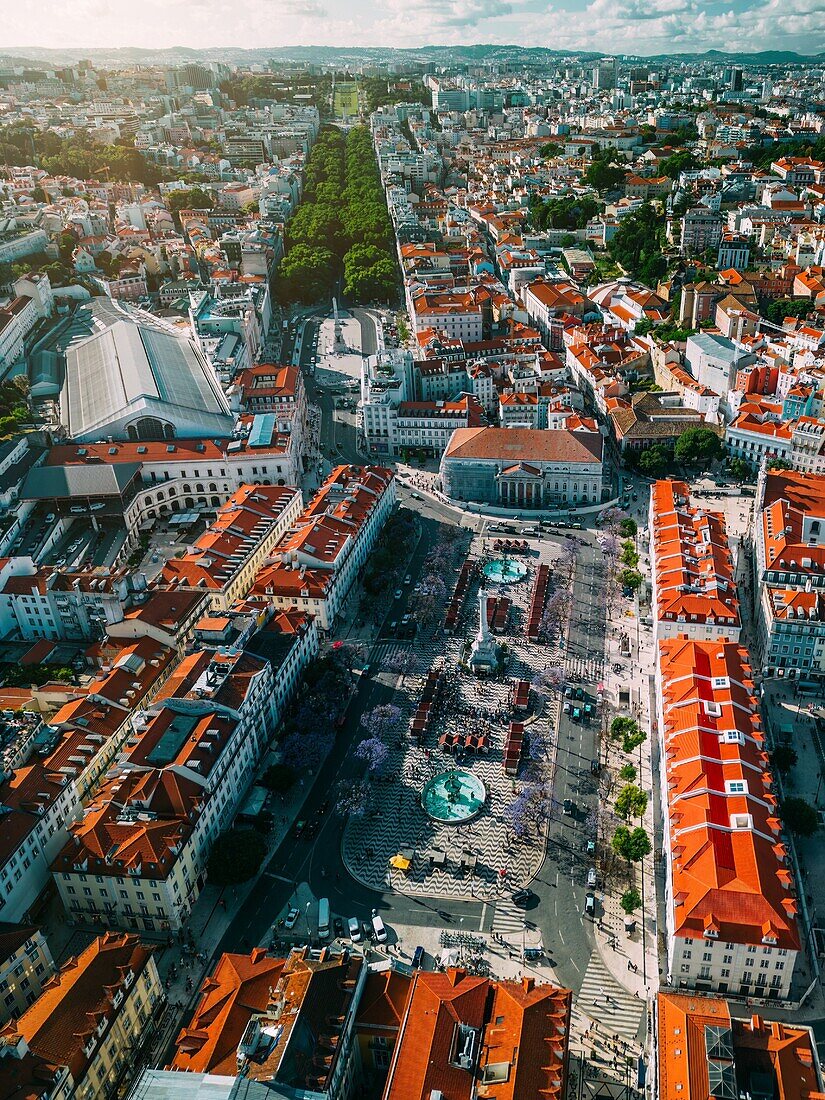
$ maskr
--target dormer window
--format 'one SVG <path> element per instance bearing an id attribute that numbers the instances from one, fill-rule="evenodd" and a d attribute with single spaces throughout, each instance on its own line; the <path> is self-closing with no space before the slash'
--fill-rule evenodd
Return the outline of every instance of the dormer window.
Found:
<path id="1" fill-rule="evenodd" d="M 748 813 L 735 814 L 730 816 L 730 826 L 733 831 L 742 831 L 751 830 L 753 827 L 752 815 Z"/>
<path id="2" fill-rule="evenodd" d="M 743 732 L 738 730 L 725 730 L 722 735 L 722 739 L 723 743 L 736 744 L 744 746 L 745 742 L 745 736 Z"/>
<path id="3" fill-rule="evenodd" d="M 727 780 L 725 784 L 726 793 L 730 795 L 746 795 L 748 792 L 747 782 L 741 778 L 736 780 Z"/>

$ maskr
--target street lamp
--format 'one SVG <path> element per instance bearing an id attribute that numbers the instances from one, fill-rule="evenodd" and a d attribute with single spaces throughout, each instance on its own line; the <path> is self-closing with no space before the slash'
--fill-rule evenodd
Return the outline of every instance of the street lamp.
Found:
<path id="1" fill-rule="evenodd" d="M 312 937 L 311 936 L 310 917 L 311 901 L 306 903 L 305 911 L 307 926 L 308 936 Z"/>

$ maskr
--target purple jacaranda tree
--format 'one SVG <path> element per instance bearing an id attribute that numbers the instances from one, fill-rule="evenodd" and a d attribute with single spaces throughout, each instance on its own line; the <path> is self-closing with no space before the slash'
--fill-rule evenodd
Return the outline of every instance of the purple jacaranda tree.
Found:
<path id="1" fill-rule="evenodd" d="M 609 532 L 602 534 L 599 540 L 599 544 L 603 555 L 608 561 L 613 562 L 618 556 L 621 547 L 621 543 L 619 539 L 615 534 Z"/>
<path id="2" fill-rule="evenodd" d="M 550 816 L 552 801 L 547 785 L 542 783 L 530 783 L 522 786 L 515 799 L 505 808 L 504 817 L 517 837 L 524 837 L 543 826 Z"/>
<path id="3" fill-rule="evenodd" d="M 533 686 L 540 690 L 562 690 L 566 683 L 566 675 L 562 666 L 558 665 L 552 665 L 547 668 L 539 670 L 534 676 L 531 682 Z"/>
<path id="4" fill-rule="evenodd" d="M 328 753 L 334 741 L 334 733 L 330 730 L 323 730 L 316 726 L 309 726 L 302 728 L 293 727 L 280 744 L 282 763 L 297 770 L 308 768 L 312 770 L 318 767 Z"/>
<path id="5" fill-rule="evenodd" d="M 416 617 L 422 622 L 430 622 L 444 614 L 447 595 L 446 585 L 442 577 L 434 573 L 429 573 L 422 579 L 416 610 Z"/>
<path id="6" fill-rule="evenodd" d="M 343 817 L 362 817 L 366 815 L 373 805 L 373 788 L 367 779 L 352 781 L 343 779 L 337 783 L 335 789 L 335 812 Z"/>
<path id="7" fill-rule="evenodd" d="M 401 721 L 402 713 L 400 708 L 393 704 L 382 704 L 363 714 L 361 718 L 361 725 L 371 737 L 382 739 L 386 737 L 396 730 Z"/>
<path id="8" fill-rule="evenodd" d="M 362 642 L 349 641 L 341 645 L 334 651 L 336 659 L 347 671 L 351 671 L 356 667 L 364 664 L 368 655 L 368 649 Z"/>
<path id="9" fill-rule="evenodd" d="M 369 776 L 378 777 L 385 774 L 389 768 L 390 758 L 389 750 L 384 742 L 380 738 L 373 736 L 361 741 L 357 746 L 354 754 L 357 758 L 366 762 Z"/>

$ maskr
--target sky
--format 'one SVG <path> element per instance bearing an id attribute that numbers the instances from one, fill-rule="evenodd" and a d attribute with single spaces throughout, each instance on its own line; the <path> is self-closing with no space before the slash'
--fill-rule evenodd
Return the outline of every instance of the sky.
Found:
<path id="1" fill-rule="evenodd" d="M 200 48 L 221 46 L 264 47 L 304 45 L 413 47 L 430 44 L 498 43 L 635 54 L 701 51 L 712 48 L 740 52 L 789 49 L 809 55 L 825 50 L 825 0 L 551 0 L 346 0 L 39 0 L 31 10 L 26 4 L 4 4 L 0 47 L 100 48 L 126 46 L 150 48 L 181 46 Z"/>

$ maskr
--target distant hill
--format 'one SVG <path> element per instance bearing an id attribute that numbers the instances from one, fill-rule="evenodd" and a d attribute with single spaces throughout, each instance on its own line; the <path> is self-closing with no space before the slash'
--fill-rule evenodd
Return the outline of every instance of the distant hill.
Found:
<path id="1" fill-rule="evenodd" d="M 231 65 L 261 64 L 271 59 L 320 64 L 357 64 L 370 61 L 430 61 L 443 64 L 449 62 L 507 61 L 538 64 L 566 59 L 587 61 L 605 55 L 598 51 L 563 51 L 540 47 L 524 47 L 516 45 L 469 44 L 460 46 L 431 45 L 407 49 L 366 46 L 351 47 L 301 46 L 244 49 L 237 47 L 218 47 L 198 49 L 182 46 L 154 49 L 132 47 L 104 49 L 7 48 L 0 53 L 0 64 L 56 67 L 86 59 L 105 68 L 137 64 L 175 65 L 195 61 L 220 61 Z M 637 55 L 639 63 L 686 61 L 733 62 L 744 66 L 757 65 L 817 64 L 825 62 L 825 52 L 808 57 L 791 51 L 761 51 L 748 54 L 709 50 L 703 53 L 676 53 L 651 56 Z"/>

